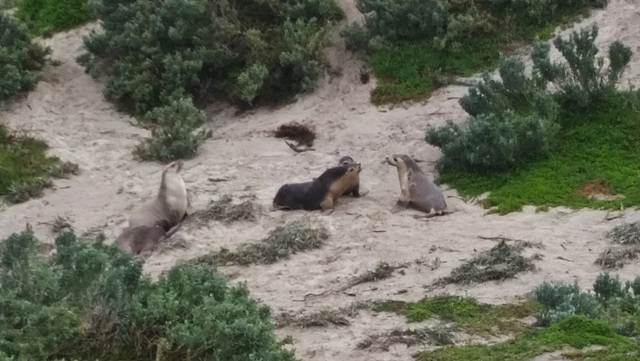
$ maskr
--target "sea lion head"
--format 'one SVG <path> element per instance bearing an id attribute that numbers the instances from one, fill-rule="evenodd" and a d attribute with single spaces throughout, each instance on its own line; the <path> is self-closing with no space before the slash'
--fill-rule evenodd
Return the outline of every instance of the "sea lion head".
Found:
<path id="1" fill-rule="evenodd" d="M 178 160 L 173 162 L 172 162 L 167 165 L 164 170 L 164 172 L 170 172 L 178 174 L 180 173 L 184 165 L 184 163 L 182 160 Z"/>
<path id="2" fill-rule="evenodd" d="M 352 157 L 348 156 L 345 156 L 341 158 L 338 163 L 339 166 L 345 166 L 355 165 L 356 163 Z"/>

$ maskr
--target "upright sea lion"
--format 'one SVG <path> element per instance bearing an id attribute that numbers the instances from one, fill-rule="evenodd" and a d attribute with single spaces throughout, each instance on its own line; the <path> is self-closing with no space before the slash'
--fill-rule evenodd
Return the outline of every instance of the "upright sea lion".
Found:
<path id="1" fill-rule="evenodd" d="M 359 182 L 360 184 L 359 173 L 357 176 L 357 180 L 352 187 L 348 188 L 344 193 L 343 195 L 351 195 L 354 197 L 358 197 L 362 196 L 359 191 Z M 348 156 L 344 156 L 339 160 L 338 165 L 339 166 L 347 167 L 353 165 L 357 165 L 357 164 L 352 157 Z M 364 195 L 368 192 L 366 191 L 361 194 Z"/>
<path id="2" fill-rule="evenodd" d="M 430 214 L 433 209 L 437 214 L 441 214 L 447 206 L 442 192 L 434 183 L 430 181 L 426 175 L 420 168 L 408 155 L 400 154 L 396 154 L 391 157 L 386 157 L 387 163 L 396 167 L 398 174 L 401 192 L 399 197 L 398 204 L 405 207 L 410 207 Z"/>
<path id="3" fill-rule="evenodd" d="M 134 211 L 129 220 L 129 227 L 134 228 L 140 226 L 161 226 L 167 231 L 179 224 L 186 216 L 187 202 L 187 193 L 185 184 L 180 174 L 180 172 L 184 164 L 182 160 L 170 163 L 163 169 L 160 187 L 156 197 L 144 204 L 139 208 Z"/>
<path id="4" fill-rule="evenodd" d="M 362 169 L 360 164 L 353 165 L 333 167 L 326 170 L 317 178 L 311 182 L 297 183 L 292 183 L 281 186 L 273 200 L 273 208 L 282 210 L 287 209 L 297 209 L 314 210 L 321 209 L 324 211 L 329 210 L 333 210 L 335 201 L 347 190 L 352 188 L 359 183 L 359 174 Z"/>

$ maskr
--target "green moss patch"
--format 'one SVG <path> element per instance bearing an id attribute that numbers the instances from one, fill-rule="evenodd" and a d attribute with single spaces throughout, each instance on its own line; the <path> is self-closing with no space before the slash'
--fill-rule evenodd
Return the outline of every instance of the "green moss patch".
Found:
<path id="1" fill-rule="evenodd" d="M 424 299 L 414 303 L 408 303 L 396 301 L 388 301 L 375 304 L 374 309 L 378 311 L 395 312 L 404 315 L 409 322 L 419 322 L 434 317 L 438 317 L 444 320 L 454 322 L 467 332 L 474 334 L 499 334 L 519 332 L 523 331 L 527 325 L 520 320 L 531 315 L 538 309 L 538 303 L 530 301 L 514 305 L 493 305 L 477 303 L 476 299 L 445 295 Z"/>
<path id="2" fill-rule="evenodd" d="M 493 345 L 450 346 L 434 351 L 421 352 L 417 358 L 426 361 L 501 361 L 508 360 L 512 361 L 525 360 L 541 354 L 558 350 L 564 347 L 582 348 L 595 345 L 604 346 L 603 350 L 573 353 L 574 359 L 588 359 L 595 360 L 594 354 L 607 354 L 610 360 L 628 360 L 637 359 L 639 346 L 629 339 L 615 333 L 611 327 L 603 321 L 595 320 L 579 315 L 573 315 L 543 330 L 531 330 L 512 340 Z"/>
<path id="3" fill-rule="evenodd" d="M 41 195 L 44 188 L 53 185 L 49 177 L 62 177 L 67 174 L 78 174 L 78 164 L 62 162 L 56 157 L 47 156 L 46 152 L 48 147 L 44 141 L 26 136 L 18 136 L 11 134 L 4 125 L 0 123 L 0 196 L 5 196 L 6 200 L 12 203 L 19 203 Z"/>

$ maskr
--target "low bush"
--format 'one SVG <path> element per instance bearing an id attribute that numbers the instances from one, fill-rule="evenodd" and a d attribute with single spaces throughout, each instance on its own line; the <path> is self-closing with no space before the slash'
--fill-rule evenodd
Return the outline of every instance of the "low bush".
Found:
<path id="1" fill-rule="evenodd" d="M 88 5 L 88 0 L 17 0 L 17 7 L 16 16 L 27 23 L 35 34 L 49 34 L 74 27 L 92 19 L 92 14 Z"/>
<path id="2" fill-rule="evenodd" d="M 459 101 L 471 117 L 467 126 L 461 127 L 450 122 L 444 127 L 427 130 L 426 141 L 441 148 L 443 154 L 436 165 L 440 173 L 439 181 L 448 183 L 467 196 L 493 191 L 484 204 L 489 207 L 496 206 L 501 213 L 519 210 L 525 203 L 546 207 L 555 205 L 613 207 L 635 204 L 640 201 L 640 194 L 633 189 L 636 182 L 633 161 L 636 147 L 628 144 L 638 144 L 640 137 L 637 128 L 637 95 L 635 91 L 623 92 L 615 90 L 618 81 L 630 59 L 631 49 L 616 41 L 609 47 L 608 60 L 596 56 L 597 50 L 594 44 L 598 29 L 594 26 L 574 32 L 566 39 L 557 37 L 553 42 L 565 57 L 566 65 L 549 61 L 549 44 L 536 42 L 532 51 L 533 71 L 531 76 L 526 76 L 521 62 L 503 59 L 499 70 L 501 81 L 486 76 Z M 604 198 L 598 198 L 586 191 L 590 182 L 602 183 Z M 556 87 L 559 92 L 553 93 L 546 89 Z M 605 198 L 623 193 L 624 197 Z"/>
<path id="3" fill-rule="evenodd" d="M 10 98 L 22 91 L 33 89 L 38 80 L 40 71 L 48 61 L 48 57 L 51 51 L 48 47 L 43 47 L 33 41 L 29 34 L 26 26 L 12 16 L 0 10 L 0 75 L 0 104 Z"/>
<path id="4" fill-rule="evenodd" d="M 106 245 L 100 240 L 93 242 L 79 240 L 73 233 L 63 232 L 55 239 L 55 252 L 50 258 L 38 253 L 38 241 L 30 230 L 18 234 L 14 234 L 0 243 L 0 321 L 4 325 L 0 330 L 0 355 L 17 360 L 66 360 L 73 359 L 96 360 L 208 360 L 213 359 L 236 360 L 258 359 L 265 360 L 294 360 L 293 354 L 285 350 L 273 335 L 269 309 L 251 298 L 245 285 L 228 286 L 222 276 L 210 267 L 180 265 L 172 268 L 166 275 L 155 281 L 142 274 L 142 261 L 121 251 L 114 245 Z"/>
<path id="5" fill-rule="evenodd" d="M 536 288 L 534 292 L 534 297 L 542 306 L 540 313 L 536 316 L 538 324 L 544 326 L 558 322 L 572 315 L 583 315 L 595 319 L 601 319 L 607 321 L 619 333 L 626 336 L 635 336 L 638 331 L 637 324 L 640 314 L 640 276 L 632 281 L 627 281 L 624 285 L 617 276 L 612 276 L 607 273 L 598 275 L 593 285 L 593 292 L 583 291 L 576 284 L 572 285 L 560 283 L 553 283 L 545 282 Z"/>
<path id="6" fill-rule="evenodd" d="M 141 159 L 146 160 L 155 159 L 167 163 L 179 159 L 187 159 L 195 156 L 199 147 L 210 134 L 207 130 L 199 128 L 204 122 L 204 114 L 195 107 L 189 98 L 182 97 L 171 101 L 168 105 L 156 108 L 146 114 L 145 119 L 156 124 L 152 131 L 152 138 L 144 141 L 136 147 L 136 155 Z"/>

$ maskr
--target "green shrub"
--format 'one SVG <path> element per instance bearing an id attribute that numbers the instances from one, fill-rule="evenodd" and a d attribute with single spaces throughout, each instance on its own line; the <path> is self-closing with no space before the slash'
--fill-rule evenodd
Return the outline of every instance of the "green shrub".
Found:
<path id="1" fill-rule="evenodd" d="M 269 308 L 251 299 L 245 285 L 229 287 L 222 276 L 210 267 L 178 265 L 155 282 L 142 274 L 142 261 L 122 252 L 114 245 L 104 245 L 102 241 L 88 242 L 77 239 L 72 233 L 62 233 L 55 239 L 56 253 L 49 258 L 37 253 L 38 243 L 31 230 L 10 236 L 0 244 L 1 267 L 0 282 L 0 355 L 18 360 L 111 359 L 144 360 L 213 360 L 294 360 L 292 353 L 284 350 L 273 334 Z"/>
<path id="2" fill-rule="evenodd" d="M 78 59 L 92 75 L 107 75 L 106 95 L 123 108 L 140 116 L 157 107 L 165 106 L 168 97 L 177 92 L 194 97 L 194 102 L 200 104 L 213 96 L 226 98 L 245 104 L 253 104 L 260 101 L 282 100 L 311 89 L 323 69 L 321 55 L 325 42 L 326 26 L 332 21 L 342 17 L 342 13 L 332 0 L 292 0 L 285 2 L 273 0 L 252 0 L 240 3 L 199 0 L 186 2 L 174 0 L 162 1 L 152 7 L 145 0 L 115 2 L 97 1 L 95 7 L 98 17 L 103 23 L 103 32 L 93 34 L 85 39 L 86 53 Z"/>
<path id="3" fill-rule="evenodd" d="M 627 282 L 623 285 L 618 276 L 612 277 L 609 273 L 599 274 L 593 285 L 593 293 L 582 291 L 576 284 L 572 285 L 545 282 L 536 288 L 534 292 L 535 299 L 543 305 L 542 309 L 536 317 L 539 325 L 545 326 L 559 321 L 571 315 L 584 315 L 591 318 L 602 319 L 610 323 L 618 333 L 631 337 L 637 333 L 637 324 L 640 314 L 640 276 L 632 282 Z"/>
<path id="4" fill-rule="evenodd" d="M 0 103 L 22 91 L 31 89 L 37 83 L 39 72 L 45 65 L 51 50 L 33 42 L 25 25 L 21 23 L 13 17 L 4 12 L 0 12 L 0 75 Z"/>
<path id="5" fill-rule="evenodd" d="M 194 106 L 191 99 L 182 97 L 172 101 L 167 106 L 159 107 L 147 113 L 145 119 L 158 124 L 152 131 L 152 138 L 145 141 L 136 148 L 136 153 L 142 160 L 155 159 L 166 163 L 174 160 L 192 158 L 196 153 L 198 148 L 208 136 L 207 130 L 202 129 L 198 129 L 204 122 L 204 114 Z"/>
<path id="6" fill-rule="evenodd" d="M 608 54 L 609 62 L 608 67 L 604 69 L 604 58 L 596 56 L 598 52 L 595 42 L 598 32 L 598 26 L 594 23 L 590 29 L 582 29 L 578 32 L 573 32 L 567 40 L 557 36 L 554 40 L 554 45 L 562 54 L 567 63 L 568 67 L 563 64 L 551 63 L 549 56 L 549 43 L 536 43 L 533 48 L 532 57 L 534 65 L 533 70 L 536 82 L 542 86 L 546 86 L 547 82 L 551 82 L 566 97 L 566 101 L 575 105 L 584 106 L 596 97 L 601 96 L 603 92 L 612 92 L 616 90 L 617 83 L 630 60 L 632 53 L 631 49 L 617 40 L 610 45 Z"/>
<path id="7" fill-rule="evenodd" d="M 56 32 L 68 29 L 81 24 L 91 19 L 92 15 L 89 8 L 86 0 L 17 0 L 17 9 L 16 16 L 28 23 L 34 33 L 39 34 Z"/>
<path id="8" fill-rule="evenodd" d="M 549 61 L 549 44 L 537 43 L 532 54 L 533 64 L 533 76 L 527 77 L 523 63 L 511 58 L 502 58 L 499 67 L 500 81 L 492 79 L 489 74 L 484 74 L 482 81 L 470 88 L 468 94 L 461 98 L 460 104 L 471 117 L 465 130 L 450 122 L 445 127 L 427 130 L 426 142 L 441 148 L 443 154 L 437 165 L 441 173 L 455 169 L 471 172 L 483 172 L 504 171 L 543 159 L 550 150 L 564 121 L 557 121 L 561 107 L 565 112 L 568 105 L 578 109 L 598 97 L 603 97 L 603 91 L 613 92 L 622 72 L 630 60 L 631 50 L 617 41 L 610 48 L 610 67 L 606 71 L 601 70 L 604 60 L 595 58 L 597 50 L 594 44 L 598 26 L 594 25 L 590 31 L 573 32 L 567 41 L 558 36 L 553 42 L 568 62 L 570 73 L 562 65 Z M 547 89 L 548 81 L 556 85 L 562 91 L 559 102 Z"/>
<path id="9" fill-rule="evenodd" d="M 356 3 L 365 17 L 364 24 L 350 23 L 341 30 L 347 49 L 366 56 L 378 80 L 376 89 L 372 93 L 372 102 L 378 104 L 423 98 L 436 89 L 451 83 L 452 79 L 458 76 L 469 76 L 478 72 L 494 68 L 498 65 L 499 54 L 512 52 L 516 48 L 537 38 L 550 38 L 557 26 L 571 22 L 581 15 L 586 15 L 591 7 L 600 7 L 606 5 L 606 1 L 577 0 L 573 1 L 555 0 L 361 0 Z"/>
<path id="10" fill-rule="evenodd" d="M 499 72 L 502 81 L 495 80 L 488 74 L 484 74 L 483 79 L 480 83 L 470 88 L 468 94 L 461 98 L 460 103 L 464 110 L 471 115 L 467 128 L 463 129 L 449 121 L 445 127 L 427 130 L 426 142 L 441 148 L 443 155 L 437 165 L 441 172 L 454 169 L 460 169 L 477 172 L 485 172 L 506 170 L 525 163 L 541 159 L 547 154 L 557 132 L 555 121 L 559 108 L 550 94 L 546 92 L 524 73 L 524 64 L 512 58 L 504 57 L 500 61 Z"/>

